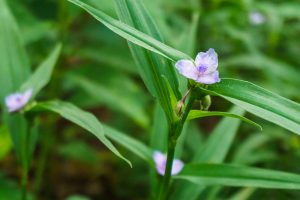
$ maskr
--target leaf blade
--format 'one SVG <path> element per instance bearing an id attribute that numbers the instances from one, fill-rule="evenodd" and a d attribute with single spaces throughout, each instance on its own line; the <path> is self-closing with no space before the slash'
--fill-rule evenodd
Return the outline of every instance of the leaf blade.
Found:
<path id="1" fill-rule="evenodd" d="M 297 134 L 300 134 L 300 105 L 292 101 L 282 97 L 269 91 L 264 89 L 249 82 L 235 79 L 223 79 L 220 83 L 208 86 L 207 92 L 213 95 L 220 96 L 237 105 L 240 106 L 249 112 L 255 115 L 280 126 Z"/>
<path id="2" fill-rule="evenodd" d="M 110 141 L 107 139 L 104 133 L 104 130 L 102 125 L 95 116 L 90 113 L 87 112 L 82 110 L 74 105 L 70 103 L 56 100 L 57 101 L 51 101 L 40 103 L 39 103 L 33 108 L 38 109 L 43 109 L 48 110 L 54 112 L 58 114 L 64 118 L 74 123 L 93 134 L 95 136 L 109 149 L 116 155 L 127 162 L 130 166 L 132 166 L 130 161 L 123 157 Z"/>
<path id="3" fill-rule="evenodd" d="M 235 113 L 223 112 L 207 111 L 195 110 L 191 110 L 187 118 L 187 120 L 190 120 L 198 118 L 214 116 L 221 116 L 234 118 L 239 119 L 251 125 L 255 126 L 261 130 L 262 130 L 262 127 L 258 124 L 242 116 L 234 114 Z"/>
<path id="4" fill-rule="evenodd" d="M 49 82 L 54 68 L 62 48 L 61 44 L 60 44 L 58 45 L 57 45 L 50 55 L 44 60 L 33 74 L 28 78 L 26 82 L 23 83 L 21 87 L 21 91 L 26 91 L 24 90 L 32 89 L 33 91 L 32 97 L 33 95 L 33 97 L 37 95 L 40 90 Z"/>
<path id="5" fill-rule="evenodd" d="M 225 164 L 187 164 L 181 173 L 174 178 L 186 179 L 195 182 L 201 183 L 204 185 L 221 185 L 239 187 L 245 187 L 243 186 L 252 187 L 280 189 L 300 189 L 300 175 L 285 172 L 256 168 Z"/>

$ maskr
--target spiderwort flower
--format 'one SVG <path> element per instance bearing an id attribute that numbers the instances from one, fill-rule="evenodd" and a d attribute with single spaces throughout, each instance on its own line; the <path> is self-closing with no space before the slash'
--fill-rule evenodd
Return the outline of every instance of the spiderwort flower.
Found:
<path id="1" fill-rule="evenodd" d="M 155 151 L 153 154 L 153 158 L 155 162 L 157 172 L 161 175 L 164 175 L 165 173 L 165 171 L 167 159 L 166 155 L 158 151 Z M 179 173 L 182 169 L 184 165 L 184 164 L 181 160 L 175 159 L 173 161 L 171 175 L 175 175 Z"/>
<path id="2" fill-rule="evenodd" d="M 249 19 L 251 23 L 252 24 L 254 25 L 258 25 L 263 24 L 266 20 L 265 16 L 261 13 L 257 11 L 252 11 L 249 15 Z"/>
<path id="3" fill-rule="evenodd" d="M 7 106 L 9 112 L 14 112 L 19 110 L 25 106 L 29 101 L 32 95 L 32 89 L 30 89 L 22 93 L 16 93 L 8 95 L 5 99 L 5 100 L 6 108 Z"/>
<path id="4" fill-rule="evenodd" d="M 199 83 L 208 84 L 213 84 L 217 82 L 220 82 L 219 73 L 217 69 L 218 65 L 218 56 L 214 49 L 210 48 L 207 52 L 202 52 L 198 53 L 194 62 L 190 60 L 183 59 L 178 61 L 175 65 L 179 72 L 179 73 L 188 78 L 194 80 Z"/>

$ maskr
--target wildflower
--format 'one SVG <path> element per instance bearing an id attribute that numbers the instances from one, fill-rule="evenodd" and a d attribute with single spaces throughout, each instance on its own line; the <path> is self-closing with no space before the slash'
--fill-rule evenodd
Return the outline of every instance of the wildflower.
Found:
<path id="1" fill-rule="evenodd" d="M 16 93 L 8 95 L 5 99 L 5 100 L 6 108 L 7 106 L 9 112 L 14 112 L 19 110 L 25 106 L 29 101 L 32 95 L 32 89 L 30 89 L 22 93 Z"/>
<path id="2" fill-rule="evenodd" d="M 153 158 L 155 162 L 157 172 L 161 175 L 164 175 L 165 173 L 165 171 L 167 159 L 166 155 L 158 151 L 155 151 L 153 154 Z M 184 164 L 181 160 L 175 159 L 174 158 L 172 166 L 171 175 L 175 175 L 179 173 L 182 169 L 184 165 Z"/>
<path id="3" fill-rule="evenodd" d="M 210 48 L 207 52 L 199 52 L 194 62 L 190 60 L 182 59 L 184 60 L 179 60 L 175 65 L 179 72 L 181 74 L 186 77 L 190 79 L 192 79 L 199 83 L 208 84 L 213 84 L 217 82 L 220 82 L 219 73 L 217 69 L 218 65 L 218 56 L 214 49 Z"/>
<path id="4" fill-rule="evenodd" d="M 257 11 L 252 11 L 249 15 L 249 19 L 251 23 L 252 24 L 254 25 L 258 25 L 263 24 L 266 20 L 265 16 L 261 13 Z"/>

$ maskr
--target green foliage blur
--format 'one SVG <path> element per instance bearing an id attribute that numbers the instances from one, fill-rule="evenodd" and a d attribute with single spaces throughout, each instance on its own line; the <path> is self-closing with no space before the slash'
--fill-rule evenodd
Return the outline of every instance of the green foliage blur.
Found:
<path id="1" fill-rule="evenodd" d="M 65 0 L 7 0 L 8 4 L 19 26 L 23 40 L 32 65 L 36 66 L 44 60 L 57 42 L 63 42 L 63 52 L 49 85 L 39 94 L 39 99 L 61 99 L 69 101 L 83 109 L 92 112 L 103 122 L 147 144 L 156 144 L 161 141 L 151 141 L 150 136 L 156 132 L 156 140 L 160 140 L 159 132 L 165 132 L 164 123 L 155 121 L 161 113 L 157 112 L 157 105 L 140 78 L 126 41 L 113 33 L 82 10 Z M 209 48 L 214 48 L 219 56 L 219 66 L 221 77 L 237 78 L 250 81 L 282 96 L 300 102 L 299 88 L 300 84 L 300 1 L 294 0 L 143 0 L 155 21 L 165 41 L 168 45 L 180 50 L 193 57 L 200 51 L 205 51 Z M 92 136 L 84 134 L 84 130 L 54 115 L 46 115 L 40 118 L 42 122 L 39 133 L 38 141 L 30 172 L 29 189 L 37 200 L 64 199 L 72 200 L 93 199 L 130 200 L 147 199 L 151 191 L 149 183 L 149 169 L 143 161 L 121 146 L 117 146 L 122 154 L 126 155 L 132 162 L 133 169 L 110 152 Z M 226 162 L 300 173 L 300 140 L 298 136 L 268 122 L 247 113 L 247 117 L 263 125 L 263 131 L 259 132 L 256 128 L 244 123 L 239 127 L 236 137 L 227 157 Z M 12 145 L 7 128 L 0 124 L 0 200 L 18 199 L 20 170 Z M 291 190 L 275 190 L 248 188 L 211 188 L 206 189 L 199 199 L 235 199 L 240 200 L 275 199 L 281 200 L 300 199 L 300 192 Z M 184 138 L 180 141 L 185 150 L 180 149 L 175 153 L 187 163 L 191 160 L 220 120 L 217 116 L 191 122 L 186 129 Z M 112 0 L 85 0 L 112 17 L 117 18 Z M 230 104 L 219 98 L 213 98 L 211 110 L 228 111 Z"/>

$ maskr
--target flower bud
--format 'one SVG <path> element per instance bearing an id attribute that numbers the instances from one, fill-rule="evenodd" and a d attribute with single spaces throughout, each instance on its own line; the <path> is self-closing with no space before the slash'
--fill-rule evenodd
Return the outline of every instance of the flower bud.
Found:
<path id="1" fill-rule="evenodd" d="M 204 97 L 203 98 L 200 103 L 201 103 L 201 109 L 204 110 L 208 110 L 211 105 L 211 99 L 210 95 L 207 95 Z"/>
<path id="2" fill-rule="evenodd" d="M 175 109 L 176 113 L 178 116 L 182 113 L 184 106 L 184 102 L 182 100 L 178 101 L 178 102 Z"/>

